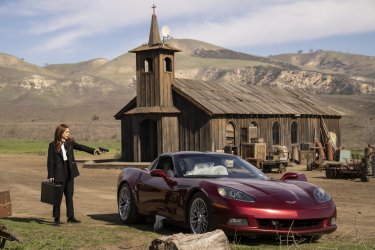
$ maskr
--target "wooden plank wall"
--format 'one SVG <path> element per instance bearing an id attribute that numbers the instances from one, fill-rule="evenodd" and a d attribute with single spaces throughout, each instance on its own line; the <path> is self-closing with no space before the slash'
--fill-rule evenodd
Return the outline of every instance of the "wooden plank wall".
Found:
<path id="1" fill-rule="evenodd" d="M 336 133 L 337 139 L 337 145 L 338 147 L 342 146 L 346 146 L 341 144 L 341 135 L 342 137 L 340 126 L 340 119 L 335 118 L 331 117 L 327 118 L 324 118 L 324 121 L 327 126 L 328 130 L 332 132 Z"/>
<path id="2" fill-rule="evenodd" d="M 137 106 L 140 107 L 156 106 L 160 101 L 160 95 L 159 88 L 160 90 L 159 81 L 159 74 L 154 73 L 159 67 L 159 60 L 157 60 L 158 54 L 152 51 L 148 51 L 143 53 L 137 53 L 136 57 L 137 81 Z M 144 62 L 146 58 L 150 58 L 152 61 L 152 66 L 153 70 L 150 72 L 145 72 L 144 66 Z"/>
<path id="3" fill-rule="evenodd" d="M 232 122 L 235 126 L 235 143 L 239 150 L 241 145 L 240 136 L 240 129 L 243 127 L 249 127 L 253 121 L 258 125 L 258 136 L 264 138 L 269 150 L 272 145 L 272 128 L 273 122 L 278 121 L 281 129 L 280 138 L 281 145 L 285 145 L 291 151 L 291 125 L 295 120 L 298 124 L 298 130 L 297 143 L 314 143 L 314 134 L 320 136 L 320 117 L 299 117 L 295 118 L 278 116 L 270 117 L 255 116 L 251 117 L 229 116 L 218 117 L 210 119 L 208 115 L 176 94 L 174 100 L 176 107 L 183 112 L 177 118 L 174 116 L 165 116 L 161 118 L 160 114 L 144 115 L 135 117 L 129 116 L 122 120 L 121 124 L 122 128 L 122 144 L 121 158 L 126 161 L 140 161 L 139 137 L 138 132 L 139 123 L 146 119 L 153 119 L 157 121 L 158 141 L 158 153 L 182 150 L 205 151 L 211 151 L 222 150 L 226 144 L 225 132 L 227 123 Z M 337 146 L 341 145 L 340 119 L 331 117 L 330 118 L 323 118 L 329 131 L 336 133 L 337 137 Z"/>
<path id="4" fill-rule="evenodd" d="M 214 147 L 213 150 L 222 150 L 226 144 L 225 132 L 227 123 L 232 122 L 235 126 L 235 144 L 239 149 L 241 144 L 240 137 L 240 129 L 243 127 L 249 127 L 252 122 L 255 122 L 258 126 L 258 136 L 264 139 L 269 149 L 272 147 L 272 127 L 274 122 L 279 122 L 280 126 L 280 144 L 287 146 L 288 149 L 291 149 L 291 128 L 292 122 L 296 121 L 298 125 L 297 142 L 298 144 L 303 143 L 314 143 L 314 130 L 319 137 L 320 133 L 320 117 L 299 117 L 295 118 L 284 116 L 263 117 L 261 116 L 248 117 L 234 116 L 223 116 L 214 118 L 211 121 L 212 138 Z M 338 145 L 341 145 L 341 136 L 339 124 L 339 119 L 335 118 L 331 118 L 329 119 L 325 119 L 329 131 L 335 132 L 338 139 Z"/>
<path id="5" fill-rule="evenodd" d="M 161 151 L 162 153 L 167 152 L 174 152 L 179 151 L 179 142 L 178 137 L 179 139 L 178 126 L 178 122 L 177 115 L 175 116 L 166 116 L 162 117 L 162 128 L 163 126 L 162 135 L 162 140 L 160 143 L 162 146 Z"/>
<path id="6" fill-rule="evenodd" d="M 176 93 L 173 97 L 173 101 L 176 108 L 178 108 L 181 112 L 178 117 L 179 137 L 179 150 L 184 151 L 212 151 L 212 138 L 210 128 L 210 116 L 206 113 L 199 109 L 194 105 Z"/>
<path id="7" fill-rule="evenodd" d="M 137 106 L 140 107 L 163 106 L 168 107 L 173 106 L 172 99 L 172 90 L 171 86 L 174 79 L 174 75 L 173 71 L 174 65 L 174 57 L 173 52 L 165 51 L 164 54 L 158 54 L 161 52 L 154 50 L 156 51 L 148 51 L 141 53 L 137 53 L 136 65 L 137 71 L 136 76 L 137 74 Z M 164 60 L 167 56 L 170 58 L 172 63 L 172 72 L 164 72 Z M 150 58 L 152 61 L 153 72 L 145 72 L 144 67 L 144 62 L 146 58 Z"/>
<path id="8" fill-rule="evenodd" d="M 174 80 L 174 57 L 173 52 L 165 51 L 164 54 L 160 54 L 159 58 L 159 62 L 160 68 L 159 67 L 160 82 L 161 86 L 159 88 L 161 100 L 157 106 L 162 106 L 169 107 L 173 106 L 172 97 L 172 84 Z M 171 59 L 172 67 L 172 71 L 170 72 L 165 72 L 164 69 L 164 61 L 167 57 Z"/>

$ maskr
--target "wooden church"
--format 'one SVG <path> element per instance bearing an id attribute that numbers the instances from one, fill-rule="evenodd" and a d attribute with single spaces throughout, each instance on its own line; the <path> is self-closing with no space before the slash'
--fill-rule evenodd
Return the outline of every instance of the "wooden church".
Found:
<path id="1" fill-rule="evenodd" d="M 307 94 L 297 91 L 267 87 L 253 86 L 175 78 L 175 59 L 174 54 L 180 50 L 162 42 L 160 38 L 157 17 L 153 12 L 148 43 L 129 51 L 136 54 L 136 96 L 123 108 L 115 115 L 115 119 L 121 120 L 121 159 L 125 161 L 153 161 L 160 153 L 178 151 L 222 151 L 229 148 L 231 152 L 240 154 L 241 144 L 250 142 L 253 138 L 263 138 L 269 149 L 274 145 L 284 145 L 288 148 L 303 143 L 313 143 L 316 138 L 324 139 L 324 132 L 329 131 L 336 136 L 336 146 L 341 145 L 340 122 L 341 114 L 328 106 L 322 105 Z"/>

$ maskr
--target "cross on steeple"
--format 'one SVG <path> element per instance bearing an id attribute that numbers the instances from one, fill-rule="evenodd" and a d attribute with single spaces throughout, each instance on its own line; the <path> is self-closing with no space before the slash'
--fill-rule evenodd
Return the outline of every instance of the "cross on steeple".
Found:
<path id="1" fill-rule="evenodd" d="M 153 15 L 155 15 L 155 10 L 157 6 L 156 7 L 154 3 L 153 6 L 150 8 L 153 8 Z"/>

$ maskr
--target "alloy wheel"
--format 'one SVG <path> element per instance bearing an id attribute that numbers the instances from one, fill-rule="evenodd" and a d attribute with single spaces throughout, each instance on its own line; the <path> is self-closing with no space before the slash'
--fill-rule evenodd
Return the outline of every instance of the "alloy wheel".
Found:
<path id="1" fill-rule="evenodd" d="M 119 196 L 118 207 L 119 213 L 122 220 L 125 221 L 129 218 L 131 206 L 131 193 L 129 188 L 126 185 L 121 188 Z"/>
<path id="2" fill-rule="evenodd" d="M 198 198 L 194 199 L 190 207 L 190 211 L 189 221 L 191 229 L 192 229 L 193 233 L 197 234 L 206 233 L 208 229 L 208 222 L 209 224 L 208 217 L 208 208 L 206 203 L 202 198 L 198 197 Z"/>

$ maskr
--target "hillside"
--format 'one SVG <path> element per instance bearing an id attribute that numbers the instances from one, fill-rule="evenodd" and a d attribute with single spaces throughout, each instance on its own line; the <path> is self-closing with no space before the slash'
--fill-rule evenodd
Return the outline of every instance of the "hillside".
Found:
<path id="1" fill-rule="evenodd" d="M 55 64 L 39 67 L 7 54 L 0 54 L 0 105 L 5 106 L 0 117 L 0 135 L 5 138 L 10 137 L 45 138 L 58 121 L 77 124 L 79 134 L 83 134 L 85 138 L 119 138 L 119 122 L 113 119 L 113 115 L 125 105 L 135 94 L 135 54 L 126 53 L 111 60 L 100 58 L 69 64 Z M 375 119 L 374 105 L 375 87 L 375 79 L 371 77 L 371 72 L 375 72 L 373 57 L 350 55 L 334 52 L 319 52 L 308 54 L 293 54 L 274 56 L 270 58 L 256 56 L 230 50 L 200 41 L 188 39 L 173 39 L 166 42 L 182 50 L 175 58 L 176 77 L 183 78 L 231 82 L 241 84 L 275 86 L 281 88 L 302 89 L 322 96 L 322 100 L 336 106 L 339 110 L 343 109 L 348 115 L 342 119 L 343 135 L 343 143 L 352 146 L 361 147 L 365 137 L 366 124 Z M 337 67 L 343 64 L 352 66 L 348 67 Z M 87 130 L 87 126 L 95 126 Z M 340 60 L 341 64 L 334 60 Z M 354 76 L 351 72 L 357 72 Z"/>
<path id="2" fill-rule="evenodd" d="M 375 57 L 369 56 L 346 53 L 330 51 L 320 51 L 322 50 L 311 53 L 300 53 L 284 54 L 272 56 L 270 58 L 289 63 L 297 66 L 303 68 L 311 70 L 321 70 L 327 72 L 345 74 L 355 76 L 360 76 L 375 79 Z"/>

